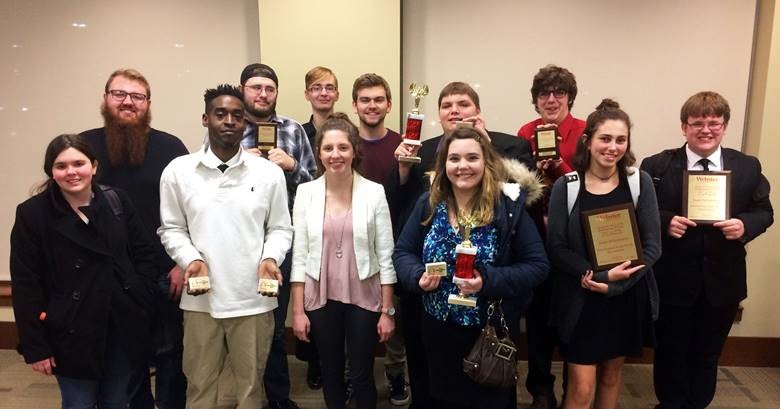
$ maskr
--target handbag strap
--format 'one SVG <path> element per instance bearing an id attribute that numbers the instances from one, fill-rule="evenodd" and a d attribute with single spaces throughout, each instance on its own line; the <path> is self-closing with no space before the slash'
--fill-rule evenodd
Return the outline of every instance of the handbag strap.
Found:
<path id="1" fill-rule="evenodd" d="M 487 308 L 487 321 L 486 325 L 491 325 L 490 321 L 494 314 L 496 309 L 497 309 L 501 328 L 504 332 L 505 336 L 508 336 L 509 333 L 502 307 L 502 299 L 497 300 L 491 300 Z"/>

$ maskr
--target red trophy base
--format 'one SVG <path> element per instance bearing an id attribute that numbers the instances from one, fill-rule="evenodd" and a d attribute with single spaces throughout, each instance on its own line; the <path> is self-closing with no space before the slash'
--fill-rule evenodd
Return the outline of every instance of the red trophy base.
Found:
<path id="1" fill-rule="evenodd" d="M 421 146 L 421 130 L 424 118 L 425 115 L 409 113 L 407 116 L 407 120 L 405 137 L 403 141 L 404 144 L 415 146 Z M 401 156 L 397 159 L 401 162 L 421 163 L 421 159 L 416 156 Z"/>
<path id="2" fill-rule="evenodd" d="M 475 278 L 473 271 L 476 257 L 477 247 L 466 247 L 459 244 L 456 248 L 456 270 L 452 280 L 456 284 L 462 284 L 467 280 Z M 473 296 L 467 296 L 463 294 L 451 294 L 448 298 L 448 303 L 451 304 L 475 308 L 477 303 L 477 298 Z"/>

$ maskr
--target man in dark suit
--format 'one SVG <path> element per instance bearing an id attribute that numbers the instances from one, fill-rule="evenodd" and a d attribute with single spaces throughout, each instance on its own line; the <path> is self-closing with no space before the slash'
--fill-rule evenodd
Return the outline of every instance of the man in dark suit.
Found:
<path id="1" fill-rule="evenodd" d="M 656 324 L 657 346 L 654 359 L 654 379 L 656 395 L 660 403 L 657 408 L 669 409 L 688 408 L 704 408 L 712 401 L 716 387 L 718 359 L 735 317 L 739 304 L 747 295 L 746 282 L 745 245 L 762 233 L 773 223 L 773 212 L 769 197 L 770 185 L 761 172 L 760 162 L 754 157 L 720 146 L 730 118 L 730 107 L 722 96 L 713 92 L 700 92 L 689 98 L 681 109 L 681 127 L 687 142 L 682 148 L 666 150 L 644 160 L 640 168 L 652 176 L 656 186 L 663 236 L 663 255 L 654 267 L 660 295 L 660 315 Z M 710 224 L 697 223 L 681 215 L 684 170 L 731 171 L 730 214 L 726 220 Z"/>
<path id="2" fill-rule="evenodd" d="M 394 233 L 396 237 L 403 227 L 419 196 L 428 189 L 429 180 L 423 174 L 433 169 L 436 153 L 444 136 L 452 133 L 458 126 L 457 122 L 467 122 L 472 124 L 475 129 L 490 140 L 492 144 L 503 157 L 519 161 L 533 171 L 535 167 L 529 143 L 523 139 L 507 134 L 487 130 L 481 114 L 479 97 L 472 87 L 462 82 L 451 82 L 442 89 L 438 98 L 439 116 L 443 134 L 425 141 L 418 147 L 401 143 L 395 151 L 396 157 L 418 155 L 422 162 L 415 164 L 399 160 L 397 172 L 393 172 L 387 183 L 388 201 L 394 225 Z M 428 376 L 425 357 L 419 328 L 422 306 L 419 295 L 401 293 L 400 303 L 404 316 L 402 331 L 406 342 L 407 364 L 412 395 L 410 409 L 437 407 L 428 393 Z"/>

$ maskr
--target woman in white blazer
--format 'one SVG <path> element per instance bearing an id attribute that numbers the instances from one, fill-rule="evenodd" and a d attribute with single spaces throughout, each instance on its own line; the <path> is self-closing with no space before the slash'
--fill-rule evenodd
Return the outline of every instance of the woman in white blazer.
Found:
<path id="1" fill-rule="evenodd" d="M 291 273 L 294 333 L 300 340 L 308 342 L 310 334 L 315 342 L 321 360 L 324 396 L 328 409 L 344 408 L 346 393 L 344 378 L 345 346 L 357 408 L 376 408 L 377 395 L 373 375 L 373 359 L 376 343 L 386 341 L 395 329 L 392 295 L 396 276 L 392 263 L 393 242 L 391 221 L 383 187 L 362 177 L 358 172 L 360 164 L 358 131 L 345 114 L 332 114 L 317 133 L 315 155 L 321 176 L 315 180 L 298 186 L 293 213 L 294 230 L 293 265 Z"/>

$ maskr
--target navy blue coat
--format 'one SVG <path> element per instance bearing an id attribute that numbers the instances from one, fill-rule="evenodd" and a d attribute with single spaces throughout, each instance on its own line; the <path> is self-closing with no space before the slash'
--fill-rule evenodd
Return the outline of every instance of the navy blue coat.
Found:
<path id="1" fill-rule="evenodd" d="M 517 324 L 521 314 L 530 302 L 534 288 L 548 276 L 549 264 L 541 239 L 533 222 L 526 212 L 524 205 L 526 194 L 524 190 L 520 190 L 520 195 L 514 200 L 502 193 L 494 213 L 495 218 L 493 223 L 498 232 L 498 247 L 494 265 L 481 264 L 476 266 L 483 278 L 483 289 L 476 295 L 482 299 L 503 299 L 504 310 L 507 320 L 510 324 L 510 332 L 516 342 L 519 329 Z M 418 200 L 396 243 L 393 260 L 398 279 L 406 292 L 421 294 L 425 293 L 419 286 L 419 280 L 425 269 L 421 258 L 424 239 L 430 228 L 421 224 L 430 214 L 428 203 L 429 194 L 425 193 Z M 482 318 L 484 323 L 486 302 L 480 302 Z"/>

